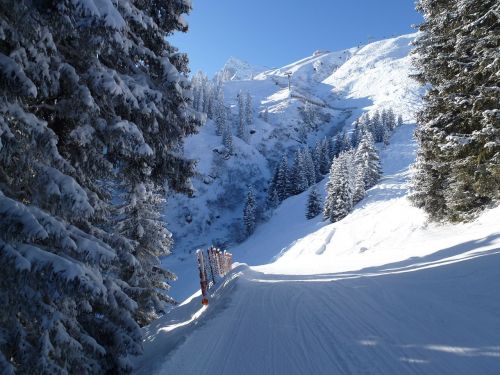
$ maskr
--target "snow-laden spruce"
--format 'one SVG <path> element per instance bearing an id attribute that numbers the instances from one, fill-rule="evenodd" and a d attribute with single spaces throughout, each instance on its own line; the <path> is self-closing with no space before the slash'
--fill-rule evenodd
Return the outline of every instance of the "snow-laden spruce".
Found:
<path id="1" fill-rule="evenodd" d="M 245 235 L 248 237 L 254 232 L 256 224 L 256 211 L 257 209 L 256 204 L 256 200 L 254 192 L 252 187 L 249 187 L 246 198 L 245 203 L 243 215 L 243 220 L 245 231 Z"/>
<path id="2" fill-rule="evenodd" d="M 425 97 L 425 105 L 418 118 L 419 126 L 416 134 L 420 145 L 417 160 L 412 199 L 416 206 L 424 209 L 433 220 L 463 221 L 473 219 L 480 211 L 500 201 L 500 94 L 499 81 L 500 61 L 498 53 L 500 46 L 500 3 L 496 0 L 473 1 L 469 0 L 449 1 L 423 0 L 418 2 L 417 8 L 424 15 L 424 21 L 420 28 L 422 32 L 416 41 L 415 60 L 418 71 L 416 78 L 423 84 L 430 84 L 431 88 Z"/>
<path id="3" fill-rule="evenodd" d="M 318 192 L 316 186 L 312 187 L 308 195 L 306 214 L 306 219 L 311 219 L 317 216 L 321 213 L 323 207 L 321 197 Z"/>
<path id="4" fill-rule="evenodd" d="M 190 94 L 185 55 L 165 41 L 165 36 L 176 30 L 187 30 L 181 14 L 190 11 L 189 1 L 140 2 L 104 1 L 38 2 L 31 4 L 5 0 L 0 2 L 0 272 L 0 374 L 82 374 L 127 373 L 130 369 L 127 357 L 140 352 L 142 339 L 139 325 L 151 321 L 171 299 L 163 292 L 170 287 L 164 280 L 174 276 L 160 267 L 158 257 L 169 253 L 171 236 L 159 214 L 166 188 L 187 193 L 194 163 L 182 157 L 182 138 L 196 131 L 201 119 L 189 106 Z"/>
<path id="5" fill-rule="evenodd" d="M 366 190 L 374 186 L 380 177 L 381 171 L 379 156 L 374 144 L 371 132 L 367 131 L 362 135 L 361 140 L 357 148 L 341 152 L 332 162 L 328 182 L 326 186 L 327 193 L 323 210 L 323 214 L 325 219 L 335 222 L 345 217 L 352 209 L 354 204 L 360 201 L 366 193 Z"/>

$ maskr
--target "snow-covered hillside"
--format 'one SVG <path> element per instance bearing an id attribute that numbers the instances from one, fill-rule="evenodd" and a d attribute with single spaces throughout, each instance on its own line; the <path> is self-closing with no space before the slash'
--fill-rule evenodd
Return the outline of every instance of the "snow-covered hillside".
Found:
<path id="1" fill-rule="evenodd" d="M 221 156 L 221 137 L 215 135 L 215 123 L 209 120 L 199 133 L 187 140 L 185 149 L 188 157 L 199 160 L 198 170 L 199 174 L 193 181 L 197 193 L 194 198 L 177 195 L 170 196 L 165 216 L 175 240 L 174 255 L 165 259 L 166 266 L 180 275 L 172 290 L 172 295 L 180 300 L 186 297 L 197 287 L 193 252 L 198 248 L 207 247 L 213 243 L 228 245 L 231 249 L 239 238 L 244 199 L 248 186 L 253 186 L 261 207 L 266 194 L 267 184 L 276 163 L 283 154 L 292 155 L 294 150 L 307 144 L 311 145 L 326 136 L 332 136 L 349 125 L 364 112 L 391 107 L 410 121 L 415 105 L 420 99 L 421 90 L 416 83 L 407 77 L 410 72 L 409 55 L 414 34 L 337 52 L 316 52 L 311 56 L 281 68 L 261 72 L 250 79 L 254 72 L 262 71 L 260 67 L 253 67 L 236 59 L 231 59 L 222 71 L 231 70 L 231 80 L 225 81 L 223 86 L 226 107 L 230 110 L 228 121 L 235 127 L 237 122 L 237 96 L 240 91 L 249 93 L 252 97 L 254 117 L 250 138 L 247 143 L 233 136 L 235 153 L 228 160 Z M 302 113 L 306 105 L 317 113 L 313 124 L 305 124 Z M 287 72 L 291 73 L 291 91 L 288 90 Z M 261 115 L 267 110 L 267 118 Z"/>
<path id="2" fill-rule="evenodd" d="M 407 78 L 411 36 L 403 36 L 334 55 L 344 62 L 330 74 L 321 76 L 321 82 L 311 79 L 316 61 L 331 61 L 328 53 L 315 56 L 279 70 L 263 72 L 252 81 L 231 82 L 226 85 L 226 97 L 243 87 L 261 95 L 260 105 L 272 107 L 273 123 L 263 123 L 259 141 L 241 146 L 242 153 L 257 149 L 262 157 L 255 163 L 262 166 L 273 154 L 260 152 L 259 142 L 270 142 L 268 129 L 287 129 L 287 121 L 278 126 L 280 119 L 292 121 L 301 100 L 312 100 L 338 116 L 336 120 L 324 125 L 325 130 L 349 124 L 360 112 L 391 105 L 405 114 L 405 123 L 394 132 L 388 146 L 379 146 L 384 175 L 347 217 L 333 224 L 326 223 L 319 218 L 307 220 L 304 215 L 308 192 L 287 198 L 246 241 L 230 248 L 239 263 L 221 285 L 211 290 L 209 307 L 200 305 L 200 292 L 196 292 L 168 314 L 145 329 L 145 354 L 136 360 L 136 374 L 331 374 L 437 374 L 442 375 L 499 374 L 500 368 L 500 300 L 500 230 L 498 223 L 500 208 L 489 209 L 473 223 L 454 225 L 429 224 L 420 210 L 411 206 L 407 198 L 409 181 L 416 152 L 414 114 L 422 90 Z M 185 264 L 193 268 L 191 284 L 183 283 L 184 291 L 194 291 L 197 281 L 194 262 L 189 255 Z M 284 71 L 297 73 L 297 80 L 292 82 L 292 98 L 286 95 Z M 325 179 L 316 185 L 324 192 Z M 292 148 L 293 142 L 275 141 Z"/>
<path id="3" fill-rule="evenodd" d="M 318 220 L 306 220 L 303 215 L 306 198 L 304 194 L 288 199 L 267 223 L 258 228 L 254 235 L 233 250 L 235 258 L 253 264 L 265 263 L 274 254 L 281 253 L 274 262 L 254 267 L 239 265 L 218 289 L 213 290 L 208 308 L 200 306 L 199 291 L 175 310 L 145 329 L 145 355 L 137 360 L 137 374 L 264 374 L 425 374 L 497 374 L 500 370 L 500 324 L 500 272 L 500 233 L 498 225 L 499 208 L 488 211 L 473 223 L 458 225 L 427 224 L 421 212 L 409 206 L 406 196 L 416 147 L 412 137 L 414 126 L 405 125 L 396 131 L 389 146 L 382 151 L 383 178 L 344 220 L 328 225 Z"/>

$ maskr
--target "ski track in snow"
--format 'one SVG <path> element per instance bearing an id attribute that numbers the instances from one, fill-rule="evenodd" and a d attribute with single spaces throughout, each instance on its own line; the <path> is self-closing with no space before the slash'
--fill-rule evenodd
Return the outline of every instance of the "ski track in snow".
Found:
<path id="1" fill-rule="evenodd" d="M 500 279 L 498 268 L 500 256 L 498 251 L 480 255 L 473 259 L 442 267 L 399 273 L 387 272 L 353 275 L 325 275 L 308 278 L 290 276 L 285 280 L 279 276 L 261 274 L 243 266 L 237 270 L 243 273 L 234 280 L 235 289 L 222 292 L 223 306 L 216 299 L 203 320 L 189 330 L 182 343 L 162 360 L 157 356 L 137 372 L 141 374 L 409 374 L 497 374 L 500 367 L 500 333 L 491 327 L 498 327 L 498 295 L 484 285 L 499 285 Z M 154 345 L 157 350 L 165 351 L 163 340 L 173 341 L 171 337 L 157 333 Z M 473 304 L 487 302 L 484 306 Z"/>
<path id="2" fill-rule="evenodd" d="M 346 218 L 334 224 L 326 224 L 319 218 L 306 221 L 303 214 L 308 192 L 287 199 L 275 212 L 270 221 L 259 227 L 251 238 L 232 250 L 235 260 L 258 266 L 237 265 L 220 286 L 212 290 L 208 308 L 200 305 L 200 291 L 145 329 L 145 353 L 136 360 L 135 374 L 194 374 L 198 375 L 311 374 L 397 375 L 404 374 L 447 375 L 496 375 L 500 373 L 500 232 L 498 224 L 500 208 L 487 211 L 473 223 L 456 225 L 427 224 L 422 212 L 410 205 L 407 199 L 410 167 L 415 158 L 414 125 L 404 125 L 395 132 L 389 146 L 380 150 L 384 176 Z M 383 41 L 350 52 L 352 57 L 324 82 L 356 92 L 363 82 L 350 80 L 357 61 L 370 58 L 370 49 L 387 42 Z M 383 102 L 389 95 L 407 97 L 405 92 L 386 93 L 383 87 L 373 87 L 373 96 Z M 330 92 L 326 85 L 316 86 L 314 96 L 324 99 Z M 373 66 L 371 74 L 376 76 L 379 60 L 369 61 Z M 409 37 L 400 37 L 395 40 L 404 47 Z M 389 44 L 388 54 L 402 52 Z M 297 67 L 297 71 L 308 65 L 305 58 Z M 323 188 L 326 180 L 318 185 Z"/>

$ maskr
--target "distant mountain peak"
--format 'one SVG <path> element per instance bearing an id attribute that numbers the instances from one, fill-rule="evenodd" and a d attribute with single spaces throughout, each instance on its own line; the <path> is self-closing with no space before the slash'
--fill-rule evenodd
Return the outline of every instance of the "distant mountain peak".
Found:
<path id="1" fill-rule="evenodd" d="M 255 65 L 248 63 L 248 62 L 232 56 L 227 60 L 222 69 L 218 73 L 224 82 L 226 81 L 250 80 L 256 75 L 260 73 L 269 69 L 265 66 Z"/>

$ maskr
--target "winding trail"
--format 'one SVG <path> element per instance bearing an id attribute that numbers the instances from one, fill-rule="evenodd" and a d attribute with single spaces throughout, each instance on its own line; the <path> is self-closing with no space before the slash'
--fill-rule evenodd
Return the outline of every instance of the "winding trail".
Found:
<path id="1" fill-rule="evenodd" d="M 339 274 L 302 276 L 265 275 L 244 266 L 237 267 L 230 288 L 222 288 L 215 292 L 212 302 L 202 320 L 178 332 L 165 332 L 170 342 L 178 340 L 178 346 L 144 361 L 137 374 L 205 374 L 209 375 L 256 374 L 462 374 L 498 374 L 500 367 L 500 309 L 498 286 L 500 282 L 500 250 L 479 252 L 446 265 L 439 264 L 445 258 L 451 258 L 445 249 L 440 259 L 419 259 L 419 265 L 396 264 L 356 274 Z M 160 330 L 156 335 L 160 349 L 163 338 Z M 198 307 L 199 302 L 197 298 L 190 303 Z M 161 322 L 162 328 L 168 327 L 169 322 Z"/>

